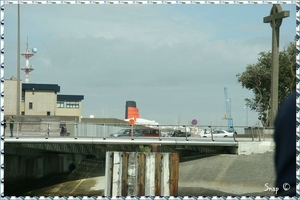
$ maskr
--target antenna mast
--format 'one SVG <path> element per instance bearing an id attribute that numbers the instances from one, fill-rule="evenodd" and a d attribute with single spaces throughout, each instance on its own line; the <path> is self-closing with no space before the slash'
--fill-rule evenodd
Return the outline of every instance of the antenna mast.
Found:
<path id="1" fill-rule="evenodd" d="M 27 45 L 26 52 L 21 54 L 21 55 L 25 57 L 26 61 L 25 67 L 22 67 L 21 70 L 23 70 L 25 72 L 26 76 L 26 83 L 30 82 L 29 81 L 29 73 L 34 70 L 33 66 L 29 64 L 29 58 L 33 56 L 34 56 L 34 55 L 37 51 L 36 47 L 35 49 L 34 47 L 31 51 L 28 47 L 28 38 L 27 36 L 27 40 L 26 47 Z"/>

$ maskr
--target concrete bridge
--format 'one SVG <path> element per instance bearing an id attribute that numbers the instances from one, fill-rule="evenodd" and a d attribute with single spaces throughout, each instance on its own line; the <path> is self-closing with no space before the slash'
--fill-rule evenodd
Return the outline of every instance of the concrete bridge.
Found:
<path id="1" fill-rule="evenodd" d="M 59 133 L 53 134 L 48 138 L 45 138 L 43 132 L 37 132 L 40 134 L 29 134 L 25 131 L 20 134 L 12 138 L 6 137 L 4 147 L 5 165 L 4 167 L 5 195 L 17 195 L 16 192 L 21 195 L 31 190 L 29 187 L 27 191 L 19 189 L 18 183 L 33 181 L 34 183 L 46 177 L 64 174 L 64 181 L 73 181 L 75 185 L 71 187 L 80 187 L 81 183 L 84 184 L 84 180 L 88 179 L 93 180 L 98 183 L 104 175 L 105 163 L 105 155 L 106 151 L 144 151 L 141 147 L 146 146 L 157 145 L 157 152 L 176 152 L 180 155 L 181 163 L 192 158 L 202 159 L 207 156 L 225 155 L 240 156 L 254 154 L 263 154 L 266 152 L 271 152 L 274 148 L 274 144 L 271 138 L 261 138 L 256 135 L 254 140 L 250 137 L 225 138 L 213 139 L 215 140 L 194 137 L 184 138 L 166 138 L 162 137 L 158 138 L 119 138 L 97 137 L 76 137 L 72 135 L 69 137 L 60 137 Z M 188 176 L 184 170 L 181 180 L 186 182 L 189 180 L 182 178 Z M 68 192 L 67 196 L 72 195 L 69 191 L 62 189 L 57 190 Z M 210 166 L 216 170 L 220 170 L 215 166 Z M 91 190 L 86 188 L 86 192 Z"/>

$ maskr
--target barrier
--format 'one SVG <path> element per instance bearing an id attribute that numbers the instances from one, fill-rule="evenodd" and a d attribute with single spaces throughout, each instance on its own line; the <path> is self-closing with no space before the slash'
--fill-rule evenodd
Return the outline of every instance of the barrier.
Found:
<path id="1" fill-rule="evenodd" d="M 23 122 L 15 121 L 14 134 L 14 138 L 19 139 L 29 137 L 49 139 L 49 138 L 64 139 L 62 138 L 86 139 L 90 138 L 95 139 L 105 140 L 109 139 L 110 142 L 115 139 L 121 142 L 121 138 L 130 138 L 133 140 L 140 138 L 147 138 L 150 143 L 151 138 L 161 141 L 167 139 L 178 140 L 174 138 L 184 139 L 187 141 L 197 140 L 210 141 L 222 141 L 223 138 L 217 137 L 217 135 L 212 134 L 213 130 L 213 126 L 208 126 L 210 129 L 205 129 L 206 126 L 195 126 L 191 128 L 185 125 L 180 126 L 176 125 L 156 125 L 155 127 L 151 127 L 139 125 L 134 126 L 135 129 L 150 129 L 159 130 L 159 136 L 137 136 L 129 137 L 131 136 L 118 137 L 112 136 L 122 129 L 131 129 L 130 125 L 127 123 L 122 124 L 120 123 L 106 123 L 102 124 L 78 122 L 74 121 L 47 121 L 45 120 L 40 122 L 35 121 L 31 122 Z M 246 134 L 234 134 L 233 137 L 229 137 L 226 141 L 231 141 L 235 142 L 246 139 L 254 141 L 265 141 L 265 138 L 273 138 L 273 130 L 262 127 L 248 127 L 244 129 Z M 183 130 L 185 134 L 180 137 L 171 137 L 170 134 L 175 130 Z M 9 139 L 10 131 L 8 127 L 6 130 L 5 139 Z M 190 137 L 186 134 L 197 130 L 197 134 Z M 49 133 L 49 137 L 47 137 L 47 124 L 49 124 L 51 128 Z M 62 126 L 68 128 L 66 133 L 62 132 Z M 208 139 L 204 138 L 205 132 L 210 134 Z M 218 131 L 223 129 L 214 129 Z M 158 144 L 163 144 L 159 142 Z"/>
<path id="2" fill-rule="evenodd" d="M 141 152 L 106 152 L 106 165 L 105 171 L 106 185 L 104 195 L 107 196 L 178 196 L 178 186 L 179 164 L 179 157 L 177 153 L 161 153 L 153 152 L 149 153 Z"/>

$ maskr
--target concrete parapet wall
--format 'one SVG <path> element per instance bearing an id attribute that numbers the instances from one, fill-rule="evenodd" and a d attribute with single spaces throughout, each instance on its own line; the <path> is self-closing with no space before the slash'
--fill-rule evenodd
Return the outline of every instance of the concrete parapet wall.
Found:
<path id="1" fill-rule="evenodd" d="M 272 151 L 274 151 L 275 147 L 275 145 L 274 141 L 254 141 L 252 142 L 238 142 L 238 147 L 237 154 L 240 155 L 247 155 L 260 153 L 264 153 Z"/>

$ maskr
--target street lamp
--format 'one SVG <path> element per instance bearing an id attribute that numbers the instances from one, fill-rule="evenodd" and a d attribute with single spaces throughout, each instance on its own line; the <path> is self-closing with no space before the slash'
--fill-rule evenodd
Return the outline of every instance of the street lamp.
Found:
<path id="1" fill-rule="evenodd" d="M 21 84 L 20 79 L 20 4 L 18 4 L 18 11 L 17 16 L 18 24 L 17 28 L 18 34 L 17 38 L 18 42 L 17 47 L 17 102 L 16 115 L 19 116 L 20 114 L 20 84 Z"/>

